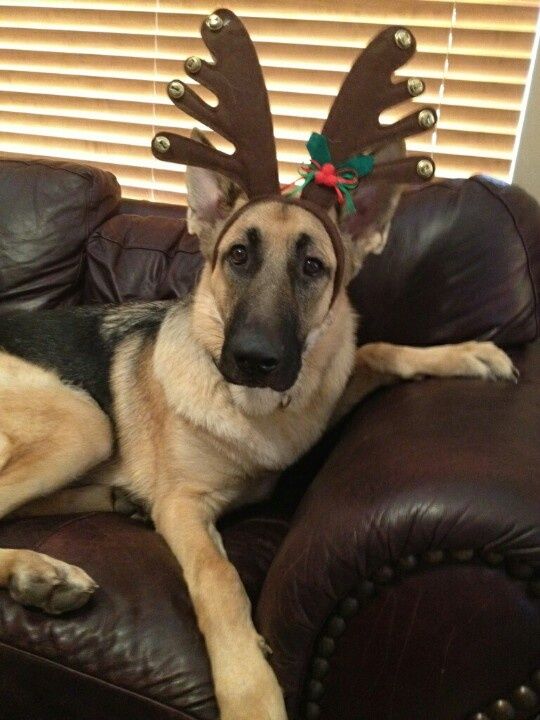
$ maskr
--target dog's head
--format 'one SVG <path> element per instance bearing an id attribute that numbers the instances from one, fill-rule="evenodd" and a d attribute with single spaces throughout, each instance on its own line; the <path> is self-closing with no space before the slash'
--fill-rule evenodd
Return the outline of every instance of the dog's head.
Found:
<path id="1" fill-rule="evenodd" d="M 303 186 L 297 199 L 284 198 L 280 193 L 273 125 L 267 92 L 255 49 L 243 24 L 230 10 L 219 9 L 204 21 L 200 32 L 215 62 L 210 63 L 193 56 L 185 61 L 186 73 L 218 97 L 217 106 L 209 105 L 187 85 L 176 79 L 169 84 L 169 97 L 178 107 L 235 145 L 232 155 L 211 146 L 200 133 L 190 138 L 166 132 L 156 135 L 152 146 L 158 158 L 186 164 L 189 207 L 189 229 L 199 236 L 206 263 L 196 297 L 195 309 L 199 319 L 194 328 L 229 383 L 286 392 L 296 381 L 305 353 L 344 297 L 345 288 L 367 253 L 382 251 L 402 184 L 427 180 L 434 174 L 431 158 L 403 158 L 404 138 L 432 127 L 437 117 L 433 108 L 424 108 L 390 125 L 380 124 L 381 112 L 422 92 L 425 84 L 416 78 L 394 83 L 392 74 L 415 53 L 415 39 L 407 28 L 389 28 L 381 32 L 358 57 L 334 101 L 321 134 L 313 133 L 307 145 L 311 162 L 303 169 Z"/>
<path id="2" fill-rule="evenodd" d="M 189 231 L 199 236 L 206 263 L 201 289 L 204 300 L 204 315 L 212 320 L 212 330 L 205 334 L 221 373 L 229 382 L 252 387 L 267 387 L 280 392 L 286 391 L 294 384 L 300 369 L 304 350 L 315 339 L 334 305 L 368 253 L 381 252 L 386 241 L 390 223 L 401 189 L 399 185 L 366 183 L 355 194 L 356 214 L 348 215 L 337 206 L 326 212 L 311 205 L 272 197 L 249 202 L 247 197 L 235 183 L 214 171 L 188 166 L 187 173 Z M 397 145 L 385 150 L 386 156 L 402 154 L 401 147 Z M 196 132 L 197 140 L 208 143 L 203 136 Z"/>

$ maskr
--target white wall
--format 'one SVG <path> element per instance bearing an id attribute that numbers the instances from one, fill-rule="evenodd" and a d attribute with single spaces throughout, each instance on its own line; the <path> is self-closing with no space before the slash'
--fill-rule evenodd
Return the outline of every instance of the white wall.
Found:
<path id="1" fill-rule="evenodd" d="M 538 36 L 540 32 L 540 25 L 537 34 L 535 65 L 532 72 L 529 97 L 524 116 L 521 137 L 518 141 L 518 150 L 515 163 L 512 182 L 524 188 L 540 202 L 540 65 Z"/>

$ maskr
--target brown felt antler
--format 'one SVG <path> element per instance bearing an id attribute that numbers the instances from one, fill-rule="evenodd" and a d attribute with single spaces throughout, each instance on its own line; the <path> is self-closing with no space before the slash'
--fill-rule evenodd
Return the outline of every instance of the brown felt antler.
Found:
<path id="1" fill-rule="evenodd" d="M 375 37 L 358 57 L 346 78 L 333 104 L 322 132 L 327 139 L 333 163 L 337 165 L 362 152 L 372 153 L 393 142 L 434 127 L 437 117 L 434 109 L 426 107 L 390 125 L 381 125 L 379 118 L 381 113 L 390 107 L 421 94 L 424 90 L 424 83 L 415 77 L 395 84 L 391 78 L 394 71 L 408 61 L 415 54 L 416 44 L 413 34 L 404 27 L 389 27 Z M 375 165 L 370 176 L 375 180 L 390 180 L 394 183 L 412 183 L 428 180 L 433 176 L 435 168 L 433 161 L 429 157 L 415 156 Z M 327 187 L 313 183 L 304 186 L 301 196 L 327 208 L 335 202 L 335 193 Z"/>
<path id="2" fill-rule="evenodd" d="M 279 193 L 279 183 L 273 127 L 266 87 L 254 46 L 244 26 L 234 13 L 220 8 L 202 23 L 201 35 L 216 62 L 210 64 L 193 55 L 185 61 L 186 73 L 214 93 L 219 101 L 216 107 L 209 105 L 180 80 L 173 80 L 168 87 L 169 96 L 177 107 L 230 141 L 235 147 L 235 152 L 231 155 L 191 139 L 162 131 L 154 137 L 152 144 L 153 153 L 159 159 L 212 169 L 224 174 L 241 186 L 249 198 Z"/>

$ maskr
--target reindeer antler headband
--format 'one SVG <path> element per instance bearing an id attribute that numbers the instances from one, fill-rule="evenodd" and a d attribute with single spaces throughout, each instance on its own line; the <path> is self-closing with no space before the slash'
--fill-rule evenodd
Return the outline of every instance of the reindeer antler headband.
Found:
<path id="1" fill-rule="evenodd" d="M 393 72 L 411 58 L 416 48 L 415 39 L 408 29 L 391 26 L 374 38 L 356 60 L 334 101 L 321 135 L 313 134 L 308 143 L 312 161 L 304 170 L 300 202 L 318 215 L 332 206 L 338 198 L 343 200 L 351 187 L 361 181 L 363 175 L 370 174 L 373 180 L 407 184 L 431 180 L 436 167 L 429 157 L 407 157 L 391 162 L 377 163 L 371 154 L 390 143 L 432 128 L 436 122 L 436 112 L 428 106 L 390 125 L 380 125 L 379 116 L 384 110 L 424 92 L 424 83 L 415 77 L 395 84 L 391 79 Z M 193 55 L 185 61 L 185 72 L 218 96 L 218 106 L 210 106 L 178 79 L 168 84 L 168 94 L 176 106 L 235 145 L 235 152 L 230 155 L 189 138 L 162 131 L 152 141 L 153 154 L 159 159 L 216 170 L 232 179 L 244 190 L 251 201 L 268 195 L 281 198 L 272 121 L 267 92 L 255 48 L 242 22 L 231 10 L 219 9 L 202 23 L 201 35 L 216 62 L 208 63 Z"/>

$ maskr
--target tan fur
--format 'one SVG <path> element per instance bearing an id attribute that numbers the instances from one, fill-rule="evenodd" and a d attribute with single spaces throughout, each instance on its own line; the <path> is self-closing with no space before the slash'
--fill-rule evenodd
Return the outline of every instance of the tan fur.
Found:
<path id="1" fill-rule="evenodd" d="M 109 420 L 86 394 L 65 386 L 55 374 L 41 369 L 5 353 L 0 353 L 0 446 L 2 470 L 0 477 L 0 515 L 6 514 L 29 499 L 47 494 L 76 478 L 109 456 L 112 448 L 112 434 Z"/>
<path id="2" fill-rule="evenodd" d="M 336 259 L 322 223 L 303 209 L 270 202 L 246 213 L 224 234 L 215 268 L 206 263 L 191 305 L 177 304 L 167 313 L 155 340 L 135 334 L 121 344 L 113 361 L 112 382 L 118 451 L 97 473 L 100 478 L 122 486 L 147 504 L 155 524 L 181 564 L 208 651 L 222 720 L 286 720 L 282 694 L 265 656 L 265 645 L 252 624 L 249 601 L 234 567 L 228 562 L 214 522 L 226 510 L 268 496 L 277 475 L 317 441 L 329 424 L 338 420 L 369 392 L 398 380 L 427 375 L 513 378 L 513 367 L 507 356 L 490 343 L 473 343 L 435 348 L 402 348 L 381 343 L 355 349 L 355 317 L 343 285 L 330 308 Z M 265 228 L 266 259 L 264 283 L 279 284 L 291 246 L 300 231 L 309 233 L 332 272 L 325 286 L 301 309 L 306 339 L 300 373 L 294 385 L 286 392 L 228 384 L 217 367 L 235 291 L 220 260 L 244 229 L 254 222 Z M 108 419 L 84 393 L 63 385 L 56 376 L 0 352 L 0 514 L 6 514 L 33 497 L 53 492 L 110 456 L 112 438 Z M 93 590 L 92 581 L 78 569 L 29 551 L 0 550 L 0 581 L 19 601 L 38 605 L 52 613 L 80 605 Z M 207 224 L 204 242 L 208 259 L 221 221 Z M 37 575 L 54 591 L 52 603 L 32 580 Z"/>
<path id="3" fill-rule="evenodd" d="M 46 495 L 66 484 L 109 457 L 112 447 L 112 434 L 109 420 L 86 394 L 65 386 L 55 374 L 36 367 L 4 352 L 0 353 L 0 516 L 5 515 L 30 499 Z M 78 607 L 85 603 L 97 585 L 82 570 L 32 551 L 0 549 L 0 586 L 9 587 L 11 595 L 21 602 L 36 605 L 53 614 Z"/>

